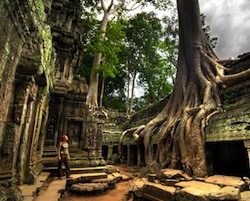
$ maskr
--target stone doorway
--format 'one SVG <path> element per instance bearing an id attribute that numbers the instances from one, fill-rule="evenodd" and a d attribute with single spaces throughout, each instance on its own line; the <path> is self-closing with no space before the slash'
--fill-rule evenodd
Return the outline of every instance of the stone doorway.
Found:
<path id="1" fill-rule="evenodd" d="M 78 121 L 70 120 L 68 122 L 67 134 L 69 137 L 69 143 L 71 148 L 80 148 L 80 138 L 82 130 L 82 121 Z"/>
<path id="2" fill-rule="evenodd" d="M 214 174 L 218 174 L 243 177 L 244 176 L 249 176 L 249 167 L 247 150 L 246 149 L 243 141 L 236 141 L 228 142 L 230 141 L 226 141 L 224 142 L 219 142 L 207 143 L 207 147 L 209 150 L 212 163 L 213 171 Z"/>
<path id="3" fill-rule="evenodd" d="M 107 145 L 103 145 L 102 148 L 102 156 L 104 159 L 105 160 L 109 159 L 108 158 L 108 146 Z"/>

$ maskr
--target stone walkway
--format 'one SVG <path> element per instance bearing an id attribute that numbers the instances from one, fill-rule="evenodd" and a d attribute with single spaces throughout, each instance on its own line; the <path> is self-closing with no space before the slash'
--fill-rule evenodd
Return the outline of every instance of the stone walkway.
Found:
<path id="1" fill-rule="evenodd" d="M 42 172 L 38 177 L 36 183 L 31 185 L 25 185 L 19 186 L 20 190 L 22 191 L 23 201 L 57 201 L 60 196 L 60 195 L 59 191 L 65 189 L 66 179 L 60 180 L 53 180 L 45 191 L 43 193 L 43 188 L 50 174 L 49 172 Z"/>
<path id="2" fill-rule="evenodd" d="M 81 178 L 89 179 L 93 179 L 105 176 L 107 177 L 107 174 L 103 172 L 99 172 L 93 173 L 94 172 L 86 173 L 81 173 L 71 174 L 71 176 L 68 180 L 64 177 L 60 180 L 56 178 L 58 177 L 50 178 L 49 178 L 50 174 L 49 172 L 42 172 L 38 177 L 36 183 L 31 185 L 25 185 L 19 186 L 20 190 L 22 191 L 23 201 L 56 201 L 60 198 L 61 194 L 66 188 L 67 180 L 70 181 Z M 53 180 L 49 183 L 47 179 L 51 179 Z M 81 169 L 86 169 L 87 171 L 86 167 Z"/>

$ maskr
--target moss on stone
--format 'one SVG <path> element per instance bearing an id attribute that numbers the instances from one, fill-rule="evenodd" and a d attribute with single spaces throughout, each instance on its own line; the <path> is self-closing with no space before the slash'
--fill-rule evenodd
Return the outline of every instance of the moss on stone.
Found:
<path id="1" fill-rule="evenodd" d="M 41 33 L 43 41 L 43 48 L 41 51 L 42 56 L 41 60 L 43 69 L 44 70 L 47 81 L 48 90 L 53 84 L 52 77 L 52 68 L 54 64 L 54 55 L 52 43 L 52 39 L 51 30 L 49 25 L 44 25 Z"/>

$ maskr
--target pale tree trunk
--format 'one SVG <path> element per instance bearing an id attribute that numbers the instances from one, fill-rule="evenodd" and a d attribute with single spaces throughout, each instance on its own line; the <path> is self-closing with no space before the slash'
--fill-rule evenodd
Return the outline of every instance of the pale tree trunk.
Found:
<path id="1" fill-rule="evenodd" d="M 136 72 L 134 72 L 132 80 L 131 96 L 130 104 L 130 108 L 129 112 L 131 113 L 133 111 L 133 107 L 134 95 L 135 84 L 136 78 Z"/>
<path id="2" fill-rule="evenodd" d="M 220 96 L 220 89 L 234 83 L 246 80 L 250 77 L 250 69 L 238 74 L 229 76 L 223 75 L 223 67 L 216 62 L 217 57 L 208 44 L 202 30 L 198 0 L 177 0 L 179 19 L 179 37 L 180 41 L 177 70 L 176 78 L 173 91 L 167 104 L 160 114 L 159 114 L 145 126 L 142 132 L 134 134 L 135 141 L 143 140 L 145 151 L 145 161 L 147 165 L 157 164 L 159 169 L 168 167 L 173 168 L 182 169 L 190 175 L 203 176 L 207 175 L 207 170 L 205 148 L 205 141 L 204 128 L 208 118 L 215 113 L 220 112 L 221 101 Z M 153 159 L 150 141 L 153 134 L 158 134 L 156 159 Z"/>
<path id="3" fill-rule="evenodd" d="M 89 88 L 87 96 L 86 103 L 89 107 L 89 108 L 93 109 L 98 107 L 98 91 L 99 77 L 99 73 L 97 73 L 97 70 L 101 62 L 102 54 L 101 52 L 96 52 L 98 53 L 95 53 L 93 62 L 92 67 L 90 78 Z M 104 39 L 107 26 L 108 22 L 109 13 L 105 12 L 104 11 L 104 15 L 102 21 L 100 38 L 101 40 Z"/>
<path id="4" fill-rule="evenodd" d="M 130 76 L 129 63 L 127 67 L 128 71 L 127 69 L 128 72 L 127 77 L 127 95 L 126 110 L 126 114 L 129 114 L 129 110 L 130 100 Z"/>
<path id="5" fill-rule="evenodd" d="M 103 72 L 102 83 L 101 87 L 100 100 L 99 102 L 100 108 L 102 108 L 103 97 L 104 93 L 105 83 L 105 76 Z"/>
<path id="6" fill-rule="evenodd" d="M 86 105 L 88 105 L 90 109 L 94 109 L 98 107 L 98 89 L 99 77 L 99 73 L 97 73 L 97 70 L 101 62 L 102 57 L 102 53 L 100 52 L 96 52 L 94 56 L 90 78 L 89 88 L 86 101 Z M 109 16 L 115 12 L 124 5 L 124 2 L 122 2 L 116 5 L 114 5 L 114 1 L 112 0 L 111 1 L 108 7 L 106 7 L 104 0 L 101 0 L 101 5 L 104 12 L 103 19 L 102 17 L 102 22 L 100 30 L 100 40 L 103 40 L 105 37 L 107 27 L 109 18 Z"/>

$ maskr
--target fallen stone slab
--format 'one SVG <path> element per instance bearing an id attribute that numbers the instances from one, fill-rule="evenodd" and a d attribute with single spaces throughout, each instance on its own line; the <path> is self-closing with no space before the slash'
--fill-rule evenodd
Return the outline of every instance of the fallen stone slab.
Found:
<path id="1" fill-rule="evenodd" d="M 175 200 L 175 196 L 176 188 L 171 186 L 166 186 L 159 184 L 152 183 L 148 183 L 143 186 L 143 198 L 150 200 L 154 200 L 159 201 L 159 200 L 168 201 L 173 201 Z"/>
<path id="2" fill-rule="evenodd" d="M 160 171 L 157 173 L 157 177 L 160 181 L 165 182 L 165 179 L 177 179 L 181 181 L 182 180 L 187 180 L 189 181 L 193 179 L 193 178 L 188 175 L 181 170 L 173 169 L 171 169 L 167 168 L 169 169 L 164 169 Z"/>
<path id="3" fill-rule="evenodd" d="M 105 189 L 109 188 L 109 185 L 105 183 L 80 183 L 76 184 L 73 184 L 70 188 L 69 190 L 73 191 L 82 192 L 97 192 L 107 190 Z"/>
<path id="4" fill-rule="evenodd" d="M 176 201 L 194 201 L 192 200 L 199 201 L 211 201 L 209 200 L 216 201 L 223 200 L 238 201 L 239 195 L 239 189 L 235 187 L 227 186 L 222 188 L 219 186 L 215 184 L 206 183 L 198 181 L 187 181 L 183 182 L 180 182 L 175 185 L 183 188 L 177 192 L 176 195 Z"/>
<path id="5" fill-rule="evenodd" d="M 191 180 L 193 181 L 183 181 L 175 184 L 175 186 L 183 188 L 190 187 L 199 189 L 202 192 L 216 192 L 220 190 L 221 188 L 221 187 L 215 184 L 212 184 L 199 181 Z"/>
<path id="6" fill-rule="evenodd" d="M 152 201 L 161 201 L 159 200 L 166 201 L 174 201 L 174 196 L 176 189 L 175 187 L 162 185 L 161 183 L 158 184 L 153 182 L 149 182 L 146 178 L 135 178 L 131 184 L 130 191 L 131 192 L 133 192 L 136 197 L 143 198 Z"/>
<path id="7" fill-rule="evenodd" d="M 117 181 L 121 181 L 122 179 L 122 175 L 119 173 L 116 172 L 112 173 L 112 175 Z"/>
<path id="8" fill-rule="evenodd" d="M 238 201 L 240 196 L 240 193 L 239 188 L 234 187 L 230 186 L 228 186 L 221 188 L 222 189 L 218 192 L 211 192 L 211 194 L 207 197 L 211 200 L 215 201 L 219 200 L 217 201 L 223 200 Z"/>
<path id="9" fill-rule="evenodd" d="M 216 184 L 222 186 L 231 186 L 236 187 L 240 189 L 240 191 L 242 191 L 246 190 L 247 186 L 247 184 L 241 179 L 243 178 L 232 176 L 218 175 L 214 175 L 212 176 L 211 176 L 205 179 L 205 182 L 208 183 Z"/>
<path id="10" fill-rule="evenodd" d="M 139 197 L 143 197 L 143 188 L 146 182 L 146 179 L 144 178 L 135 178 L 131 184 L 129 191 L 134 193 L 135 195 L 135 196 Z"/>

